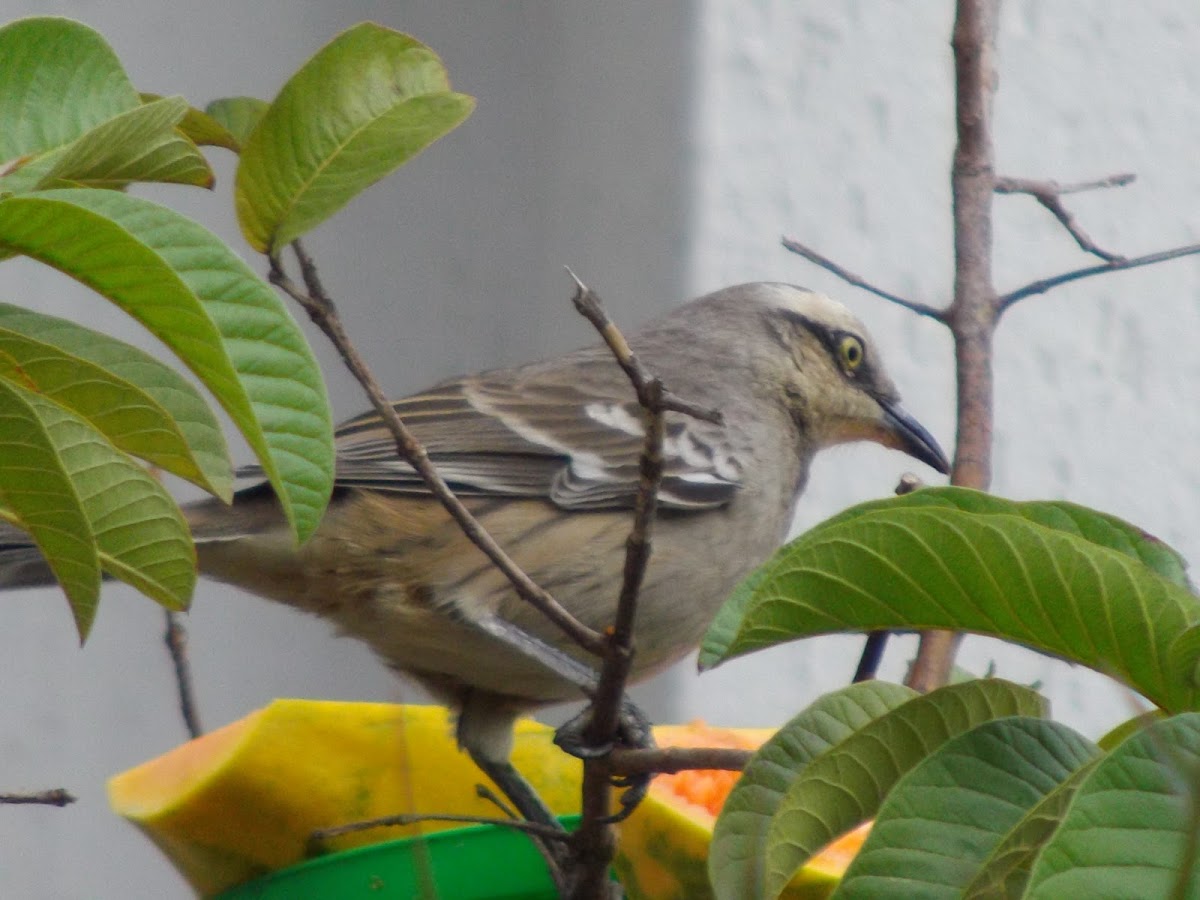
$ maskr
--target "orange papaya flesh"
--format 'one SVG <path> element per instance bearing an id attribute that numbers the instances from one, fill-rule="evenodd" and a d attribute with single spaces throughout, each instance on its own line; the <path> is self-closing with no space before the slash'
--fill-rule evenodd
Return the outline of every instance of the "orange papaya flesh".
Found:
<path id="1" fill-rule="evenodd" d="M 741 773 L 715 770 L 692 770 L 675 774 L 660 774 L 653 779 L 646 799 L 629 818 L 618 826 L 618 849 L 614 867 L 629 900 L 704 900 L 713 896 L 707 873 L 707 859 L 716 817 Z M 869 822 L 835 840 L 814 857 L 796 874 L 781 896 L 787 900 L 822 900 L 830 895 L 861 846 L 870 827 Z M 684 725 L 655 727 L 654 734 L 659 746 L 714 747 L 755 750 L 774 733 L 773 729 L 726 729 L 707 727 L 702 721 Z"/>
<path id="2" fill-rule="evenodd" d="M 497 816 L 495 805 L 477 795 L 477 783 L 496 788 L 454 744 L 452 717 L 441 707 L 278 699 L 261 710 L 110 779 L 107 789 L 112 809 L 138 826 L 164 853 L 199 894 L 207 896 L 302 860 L 309 835 L 315 830 L 400 813 Z M 517 724 L 513 760 L 556 815 L 578 813 L 582 765 L 552 745 L 553 729 L 527 719 Z M 425 821 L 415 825 L 365 831 L 329 840 L 328 849 L 336 850 L 463 826 L 452 822 Z"/>

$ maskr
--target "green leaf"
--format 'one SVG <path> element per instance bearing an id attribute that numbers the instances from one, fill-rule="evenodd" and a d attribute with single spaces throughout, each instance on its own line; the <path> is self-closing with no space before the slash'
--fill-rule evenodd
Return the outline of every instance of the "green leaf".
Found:
<path id="1" fill-rule="evenodd" d="M 86 638 L 98 601 L 101 578 L 99 554 L 83 504 L 61 459 L 59 447 L 28 400 L 32 395 L 0 380 L 0 515 L 27 532 L 38 547 L 67 596 L 81 639 Z"/>
<path id="2" fill-rule="evenodd" d="M 1080 766 L 1029 810 L 992 851 L 980 866 L 976 874 L 963 890 L 962 897 L 966 900 L 1006 900 L 1010 897 L 1023 896 L 1031 867 L 1047 841 L 1059 827 L 1079 787 L 1104 756 L 1097 756 Z"/>
<path id="3" fill-rule="evenodd" d="M 957 900 L 980 867 L 1022 817 L 1069 778 L 1073 772 L 1100 754 L 1095 746 L 1068 727 L 1038 718 L 1010 717 L 987 722 L 946 742 L 912 769 L 894 787 L 880 807 L 867 840 L 851 864 L 834 896 L 835 900 L 902 896 Z"/>
<path id="4" fill-rule="evenodd" d="M 902 685 L 879 681 L 864 681 L 823 696 L 787 723 L 754 754 L 725 802 L 715 825 L 708 861 L 710 880 L 717 900 L 744 900 L 764 897 L 763 863 L 769 826 L 792 781 L 810 761 L 846 739 L 873 720 L 917 696 L 916 692 Z"/>
<path id="5" fill-rule="evenodd" d="M 130 313 L 172 349 L 215 395 L 255 451 L 280 500 L 288 520 L 303 540 L 316 528 L 332 488 L 332 422 L 318 369 L 303 335 L 273 292 L 233 252 L 207 230 L 167 208 L 116 192 L 74 189 L 10 197 L 0 201 L 0 246 L 34 257 L 80 280 Z"/>
<path id="6" fill-rule="evenodd" d="M 235 202 L 241 227 L 251 247 L 270 254 L 329 218 L 355 196 L 461 123 L 473 109 L 474 99 L 451 91 L 442 61 L 430 49 L 407 35 L 368 22 L 345 31 L 320 51 L 289 80 L 244 145 L 236 177 Z"/>
<path id="7" fill-rule="evenodd" d="M 1007 639 L 1084 664 L 1119 679 L 1168 710 L 1189 709 L 1197 704 L 1196 661 L 1200 646 L 1187 637 L 1188 629 L 1200 622 L 1200 602 L 1191 592 L 1154 573 L 1135 556 L 1062 528 L 1049 527 L 1021 513 L 1022 503 L 1013 514 L 969 511 L 953 504 L 882 504 L 825 522 L 791 543 L 735 591 L 705 637 L 700 660 L 706 665 L 799 637 L 850 630 L 930 628 L 977 632 Z"/>
<path id="8" fill-rule="evenodd" d="M 1182 555 L 1166 543 L 1135 525 L 1115 516 L 1062 500 L 1038 501 L 1012 501 L 982 491 L 952 486 L 927 488 L 900 497 L 871 501 L 855 506 L 828 520 L 826 524 L 851 520 L 857 516 L 887 508 L 922 508 L 935 507 L 957 509 L 982 515 L 1015 515 L 1051 529 L 1080 536 L 1094 544 L 1116 550 L 1139 560 L 1163 577 L 1182 587 L 1191 588 L 1186 572 L 1187 564 Z"/>
<path id="9" fill-rule="evenodd" d="M 776 898 L 798 868 L 831 841 L 874 814 L 884 796 L 901 777 L 949 739 L 987 721 L 1005 716 L 1045 714 L 1045 702 L 1034 690 L 1000 680 L 985 680 L 949 686 L 915 698 L 877 718 L 809 763 L 792 782 L 769 827 L 765 863 L 765 897 Z"/>
<path id="10" fill-rule="evenodd" d="M 1134 716 L 1128 719 L 1114 727 L 1097 741 L 1097 745 L 1104 751 L 1110 751 L 1123 742 L 1135 733 L 1150 725 L 1168 717 L 1161 709 L 1154 709 Z"/>
<path id="11" fill-rule="evenodd" d="M 1200 832 L 1198 787 L 1200 783 L 1200 713 L 1185 713 L 1151 725 L 1132 736 L 1102 760 L 1080 786 L 1064 819 L 1042 852 L 1032 870 L 1026 898 L 1099 897 L 1200 897 L 1200 863 L 1197 842 Z"/>
<path id="12" fill-rule="evenodd" d="M 232 97 L 215 100 L 207 105 L 205 113 L 230 134 L 235 145 L 229 148 L 239 152 L 270 106 L 266 101 L 251 97 Z"/>
<path id="13" fill-rule="evenodd" d="M 193 143 L 174 128 L 188 112 L 188 103 L 181 97 L 168 97 L 138 107 L 114 117 L 88 131 L 57 155 L 53 164 L 39 180 L 37 187 L 42 188 L 67 184 L 104 188 L 120 188 L 134 181 L 176 183 L 210 187 L 213 182 L 213 175 L 204 157 Z"/>
<path id="14" fill-rule="evenodd" d="M 17 389 L 42 423 L 53 442 L 60 461 L 80 501 L 97 546 L 99 563 L 105 572 L 129 584 L 162 605 L 175 610 L 187 607 L 196 578 L 196 558 L 189 531 L 176 503 L 162 485 L 142 467 L 112 445 L 86 421 L 36 393 Z M 86 637 L 95 611 L 95 603 L 79 609 L 73 604 L 81 637 Z"/>
<path id="15" fill-rule="evenodd" d="M 119 448 L 229 500 L 232 487 L 232 474 L 225 442 L 219 424 L 196 389 L 172 369 L 133 346 L 68 321 L 0 303 L 0 376 L 32 389 L 81 416 Z"/>
<path id="16" fill-rule="evenodd" d="M 21 19 L 0 28 L 0 166 L 19 157 L 35 155 L 70 143 L 96 126 L 139 105 L 139 98 L 112 49 L 97 32 L 77 22 L 55 16 Z"/>
<path id="17" fill-rule="evenodd" d="M 177 126 L 179 132 L 194 144 L 200 146 L 218 146 L 236 152 L 239 148 L 239 141 L 226 127 L 208 113 L 189 106 Z M 162 99 L 161 95 L 141 91 L 139 97 L 145 105 Z"/>

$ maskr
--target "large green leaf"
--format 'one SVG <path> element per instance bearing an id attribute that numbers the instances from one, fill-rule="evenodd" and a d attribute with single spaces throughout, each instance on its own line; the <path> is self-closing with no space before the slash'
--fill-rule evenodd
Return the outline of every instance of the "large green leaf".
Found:
<path id="1" fill-rule="evenodd" d="M 907 896 L 951 900 L 958 899 L 989 855 L 1028 812 L 1099 753 L 1097 747 L 1066 726 L 1039 718 L 1011 717 L 988 722 L 944 743 L 900 780 L 881 805 L 868 838 L 846 872 L 833 900 Z"/>
<path id="2" fill-rule="evenodd" d="M 193 142 L 176 129 L 189 110 L 186 100 L 177 96 L 155 100 L 118 115 L 102 123 L 78 138 L 56 155 L 52 165 L 39 180 L 37 187 L 81 185 L 90 187 L 119 188 L 133 181 L 179 183 L 207 187 L 213 184 L 213 176 L 207 162 Z"/>
<path id="3" fill-rule="evenodd" d="M 700 659 L 706 665 L 802 636 L 850 630 L 929 628 L 978 632 L 1012 640 L 1084 664 L 1116 677 L 1171 711 L 1197 705 L 1196 661 L 1200 642 L 1187 631 L 1200 622 L 1200 602 L 1191 592 L 1145 566 L 1138 556 L 1079 534 L 1073 516 L 1051 527 L 1022 513 L 1023 503 L 1012 513 L 971 511 L 958 505 L 886 503 L 823 523 L 790 544 L 736 590 L 706 635 Z"/>
<path id="4" fill-rule="evenodd" d="M 79 499 L 97 548 L 100 567 L 107 573 L 130 584 L 159 603 L 175 610 L 187 607 L 196 578 L 196 562 L 190 532 L 174 500 L 157 479 L 120 450 L 114 447 L 85 420 L 32 391 L 24 391 L 23 399 L 36 414 L 54 444 L 55 451 Z M 95 602 L 88 606 L 72 605 L 81 637 L 86 637 L 95 612 Z"/>
<path id="5" fill-rule="evenodd" d="M 169 209 L 120 193 L 70 188 L 0 199 L 0 247 L 32 256 L 75 277 L 125 309 L 168 345 L 213 393 L 243 433 L 273 485 L 288 518 L 302 539 L 317 526 L 332 487 L 332 423 L 320 374 L 303 335 L 275 294 L 230 250 L 207 230 Z"/>
<path id="6" fill-rule="evenodd" d="M 35 391 L 84 417 L 117 447 L 229 500 L 233 476 L 223 435 L 208 405 L 190 383 L 171 368 L 129 344 L 56 317 L 52 317 L 7 304 L 0 304 L 0 375 Z"/>
<path id="7" fill-rule="evenodd" d="M 821 697 L 786 724 L 755 753 L 729 795 L 716 822 L 708 862 L 710 880 L 717 900 L 748 900 L 765 896 L 763 862 L 769 825 L 795 776 L 813 759 L 843 741 L 870 722 L 918 695 L 903 685 L 880 681 L 865 681 Z"/>
<path id="8" fill-rule="evenodd" d="M 86 637 L 98 601 L 101 578 L 99 555 L 83 503 L 61 458 L 61 450 L 28 400 L 30 393 L 0 380 L 0 515 L 27 532 L 38 547 L 67 596 L 81 639 Z"/>
<path id="9" fill-rule="evenodd" d="M 849 521 L 861 515 L 889 508 L 950 508 L 983 515 L 1014 515 L 1051 529 L 1077 535 L 1094 544 L 1116 550 L 1139 560 L 1162 576 L 1182 587 L 1189 587 L 1184 557 L 1169 545 L 1135 525 L 1115 516 L 1062 500 L 1012 501 L 986 492 L 960 487 L 929 487 L 900 497 L 869 501 L 855 506 L 827 520 L 825 525 Z"/>
<path id="10" fill-rule="evenodd" d="M 413 38 L 375 24 L 363 23 L 342 33 L 321 50 L 288 81 L 244 145 L 236 178 L 235 202 L 244 236 L 257 251 L 274 252 L 328 218 L 361 192 L 462 122 L 473 109 L 474 99 L 451 91 L 445 69 L 437 55 Z"/>
<path id="11" fill-rule="evenodd" d="M 1153 724 L 1133 735 L 1104 758 L 1080 785 L 1062 823 L 1042 851 L 1030 875 L 1026 897 L 1053 900 L 1067 897 L 1200 898 L 1200 856 L 1196 842 L 1200 836 L 1200 713 L 1185 713 Z"/>
<path id="12" fill-rule="evenodd" d="M 992 719 L 1017 715 L 1039 716 L 1045 713 L 1045 700 L 1031 689 L 1000 680 L 990 679 L 951 685 L 913 699 L 873 720 L 810 762 L 791 783 L 768 830 L 765 864 L 765 897 L 777 897 L 799 867 L 832 840 L 873 815 L 886 794 L 901 777 L 949 739 Z"/>
<path id="13" fill-rule="evenodd" d="M 97 32 L 75 21 L 54 17 L 20 19 L 0 28 L 0 166 L 22 156 L 31 156 L 66 145 L 98 125 L 139 105 L 139 98 L 112 49 Z"/>
<path id="14" fill-rule="evenodd" d="M 1044 846 L 1060 825 L 1078 788 L 1104 756 L 1096 756 L 1078 768 L 1033 806 L 996 846 L 982 863 L 973 878 L 963 889 L 962 896 L 965 900 L 1005 900 L 1023 895 L 1031 867 Z"/>

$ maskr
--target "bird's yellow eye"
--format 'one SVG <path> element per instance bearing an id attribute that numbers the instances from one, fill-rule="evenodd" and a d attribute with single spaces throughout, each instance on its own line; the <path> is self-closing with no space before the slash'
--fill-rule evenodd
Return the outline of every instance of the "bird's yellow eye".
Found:
<path id="1" fill-rule="evenodd" d="M 859 339 L 851 335 L 845 335 L 839 340 L 838 349 L 841 363 L 847 371 L 854 371 L 860 366 L 864 358 L 864 347 Z"/>

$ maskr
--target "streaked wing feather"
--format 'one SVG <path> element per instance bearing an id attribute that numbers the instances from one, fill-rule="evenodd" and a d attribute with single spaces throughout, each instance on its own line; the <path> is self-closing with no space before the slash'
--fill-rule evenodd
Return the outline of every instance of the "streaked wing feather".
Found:
<path id="1" fill-rule="evenodd" d="M 643 437 L 640 408 L 629 398 L 630 388 L 616 379 L 580 380 L 575 383 L 520 381 L 511 372 L 509 377 L 449 382 L 394 403 L 397 412 L 426 450 L 443 477 L 457 492 L 469 496 L 544 497 L 567 509 L 630 508 L 636 496 Z M 720 452 L 721 430 L 672 415 L 668 416 L 660 506 L 682 510 L 719 507 L 729 501 L 741 482 L 736 463 Z M 424 484 L 413 468 L 398 458 L 394 443 L 373 412 L 343 422 L 337 432 L 337 485 L 408 494 L 427 493 Z M 238 475 L 261 478 L 261 472 L 250 466 Z"/>

